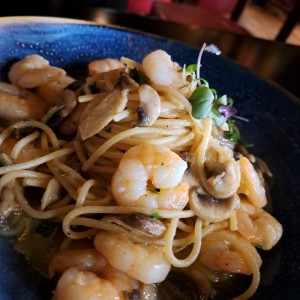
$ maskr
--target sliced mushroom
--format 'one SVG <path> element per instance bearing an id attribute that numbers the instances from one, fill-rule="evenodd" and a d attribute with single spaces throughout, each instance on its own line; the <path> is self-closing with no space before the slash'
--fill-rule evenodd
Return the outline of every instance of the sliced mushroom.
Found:
<path id="1" fill-rule="evenodd" d="M 56 92 L 56 96 L 54 98 L 54 102 L 49 109 L 47 113 L 43 118 L 42 121 L 47 124 L 51 126 L 56 126 L 60 124 L 66 120 L 62 120 L 71 114 L 78 104 L 77 101 L 77 95 L 78 91 L 84 83 L 84 80 L 77 80 L 69 79 L 70 83 L 63 88 L 62 83 L 56 83 L 60 85 L 61 90 Z M 47 90 L 44 92 L 47 94 L 52 94 Z M 45 95 L 42 96 L 45 97 Z"/>
<path id="2" fill-rule="evenodd" d="M 84 111 L 79 123 L 79 127 L 78 128 L 82 139 L 85 140 L 90 137 L 96 134 L 100 131 L 111 121 L 112 121 L 114 116 L 124 110 L 126 106 L 128 100 L 127 96 L 130 90 L 136 89 L 138 85 L 135 81 L 130 78 L 125 72 L 121 72 L 120 77 L 116 85 L 115 89 L 110 92 L 103 98 L 103 93 L 97 94 L 96 98 L 89 103 Z"/>
<path id="3" fill-rule="evenodd" d="M 198 193 L 197 189 L 193 189 L 191 192 L 190 206 L 197 216 L 206 221 L 213 222 L 218 222 L 222 221 L 231 217 L 235 209 L 239 206 L 240 202 L 239 196 L 235 192 L 231 197 L 224 199 L 218 199 L 211 196 L 206 195 Z"/>
<path id="4" fill-rule="evenodd" d="M 101 131 L 113 118 L 115 115 L 125 109 L 128 100 L 127 95 L 129 91 L 125 89 L 121 90 L 119 89 L 115 89 L 103 98 L 103 95 L 99 95 L 95 97 L 95 99 L 90 102 L 85 109 L 82 117 L 79 123 L 79 127 L 78 128 L 82 139 L 85 140 Z"/>
<path id="5" fill-rule="evenodd" d="M 79 103 L 75 108 L 70 114 L 67 118 L 65 118 L 61 124 L 60 124 L 58 129 L 61 134 L 65 135 L 69 135 L 73 134 L 77 131 L 80 120 L 81 115 L 82 115 L 85 109 L 88 104 L 88 102 L 84 103 Z"/>
<path id="6" fill-rule="evenodd" d="M 56 126 L 60 124 L 63 118 L 67 117 L 74 109 L 76 107 L 77 103 L 77 97 L 75 92 L 69 89 L 64 89 L 59 95 L 54 105 L 48 110 L 47 114 L 43 117 L 42 121 L 47 124 L 51 126 Z"/>
<path id="7" fill-rule="evenodd" d="M 160 98 L 157 92 L 149 85 L 144 84 L 140 86 L 138 90 L 140 99 L 140 104 L 137 109 L 138 121 L 137 119 L 136 126 L 149 126 L 153 125 L 153 124 L 159 116 L 161 107 L 161 103 Z"/>
<path id="8" fill-rule="evenodd" d="M 150 235 L 160 237 L 158 236 L 162 236 L 166 229 L 166 227 L 162 221 L 158 220 L 146 215 L 137 213 L 133 213 L 129 215 L 125 215 L 121 218 L 124 223 L 128 225 L 144 232 Z"/>
<path id="9" fill-rule="evenodd" d="M 72 90 L 72 91 L 76 92 L 84 85 L 85 81 L 85 79 L 77 79 L 79 80 L 74 80 L 74 81 L 67 85 L 66 89 Z"/>
<path id="10" fill-rule="evenodd" d="M 120 74 L 120 76 L 116 84 L 116 88 L 124 89 L 129 90 L 136 90 L 139 86 L 137 82 L 129 76 L 129 74 L 123 71 L 121 71 Z"/>
<path id="11" fill-rule="evenodd" d="M 233 195 L 237 190 L 240 184 L 241 172 L 238 164 L 235 160 L 233 156 L 233 151 L 226 146 L 222 146 L 218 140 L 214 138 L 210 140 L 204 156 L 197 160 L 195 162 L 192 166 L 199 179 L 201 184 L 207 192 L 209 194 L 216 198 L 227 198 Z"/>
<path id="12" fill-rule="evenodd" d="M 131 230 L 139 231 L 141 234 L 153 237 L 159 237 L 163 235 L 166 230 L 166 226 L 165 225 L 162 221 L 154 219 L 149 216 L 143 214 L 137 213 L 133 213 L 131 214 L 120 216 L 112 216 L 106 217 L 102 220 L 108 221 L 106 222 L 114 223 L 127 229 L 128 230 L 133 231 Z"/>
<path id="13" fill-rule="evenodd" d="M 62 91 L 58 98 L 57 103 L 58 106 L 63 106 L 59 113 L 62 117 L 65 117 L 70 114 L 76 106 L 77 104 L 77 97 L 75 92 L 70 89 L 66 89 Z"/>

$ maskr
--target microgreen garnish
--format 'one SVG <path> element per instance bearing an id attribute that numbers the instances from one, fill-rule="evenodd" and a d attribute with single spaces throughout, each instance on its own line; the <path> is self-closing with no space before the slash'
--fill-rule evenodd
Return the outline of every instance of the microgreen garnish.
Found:
<path id="1" fill-rule="evenodd" d="M 152 215 L 152 219 L 153 219 L 157 220 L 161 218 L 162 217 L 158 214 L 160 213 L 155 212 L 157 213 L 155 213 Z"/>
<path id="2" fill-rule="evenodd" d="M 194 91 L 190 97 L 189 100 L 192 105 L 192 116 L 197 119 L 203 119 L 201 118 L 211 117 L 214 121 L 217 126 L 221 126 L 230 118 L 234 116 L 237 112 L 233 106 L 233 100 L 225 95 L 218 97 L 217 92 L 215 89 L 209 87 L 209 83 L 204 79 L 200 77 L 200 68 L 201 58 L 206 45 L 205 43 L 201 49 L 198 58 L 196 71 L 197 73 L 198 87 Z"/>
<path id="3" fill-rule="evenodd" d="M 240 136 L 234 125 L 234 121 L 230 120 L 227 120 L 227 124 L 228 124 L 229 131 L 226 132 L 226 138 L 227 138 L 231 141 L 235 143 L 239 142 Z"/>
<path id="4" fill-rule="evenodd" d="M 192 106 L 192 116 L 197 119 L 201 119 L 207 117 L 208 117 L 212 107 L 212 103 L 214 99 L 214 96 L 211 90 L 207 87 L 203 85 L 199 87 L 192 93 L 192 94 L 189 100 L 191 102 Z"/>
<path id="5" fill-rule="evenodd" d="M 192 73 L 194 73 L 197 69 L 197 64 L 192 64 L 187 66 L 183 65 L 185 66 L 177 71 L 179 72 Z"/>
<path id="6" fill-rule="evenodd" d="M 133 79 L 139 84 L 149 84 L 149 82 L 150 82 L 148 77 L 146 76 L 141 72 L 138 69 L 134 68 L 129 71 L 129 76 Z"/>
<path id="7" fill-rule="evenodd" d="M 247 143 L 243 142 L 240 138 L 240 135 L 236 128 L 234 124 L 234 120 L 228 119 L 227 121 L 228 129 L 230 130 L 226 131 L 225 132 L 225 137 L 232 142 L 236 143 L 234 144 L 238 144 L 241 146 L 245 148 L 249 148 L 254 146 L 254 144 Z"/>
<path id="8" fill-rule="evenodd" d="M 237 111 L 235 108 L 229 105 L 221 105 L 218 107 L 218 111 L 222 114 L 223 114 L 225 118 L 229 118 L 235 115 Z"/>

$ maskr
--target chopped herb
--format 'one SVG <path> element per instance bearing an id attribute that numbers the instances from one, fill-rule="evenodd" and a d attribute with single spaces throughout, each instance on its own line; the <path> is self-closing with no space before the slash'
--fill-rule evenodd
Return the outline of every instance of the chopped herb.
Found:
<path id="1" fill-rule="evenodd" d="M 88 86 L 92 94 L 95 94 L 99 92 L 99 88 L 97 86 L 95 82 L 93 83 Z"/>
<path id="2" fill-rule="evenodd" d="M 150 81 L 148 77 L 146 76 L 141 72 L 138 69 L 134 68 L 129 71 L 129 76 L 133 79 L 139 84 L 149 84 Z"/>
<path id="3" fill-rule="evenodd" d="M 152 193 L 159 194 L 160 193 L 160 189 L 158 188 L 154 189 L 150 189 L 149 191 Z"/>
<path id="4" fill-rule="evenodd" d="M 152 215 L 152 219 L 157 220 L 161 218 L 162 217 L 158 214 L 160 213 L 155 213 Z"/>

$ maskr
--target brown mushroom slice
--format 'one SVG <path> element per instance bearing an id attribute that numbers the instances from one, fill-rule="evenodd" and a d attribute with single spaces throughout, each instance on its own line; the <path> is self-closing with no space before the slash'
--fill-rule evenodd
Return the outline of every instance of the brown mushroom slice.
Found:
<path id="1" fill-rule="evenodd" d="M 142 235 L 146 235 L 152 237 L 159 237 L 163 235 L 166 230 L 166 228 L 165 224 L 161 221 L 140 213 L 133 213 L 131 214 L 119 216 L 112 216 L 106 217 L 102 220 L 104 220 L 108 222 L 113 223 L 125 228 L 126 229 L 132 231 L 132 230 L 139 231 Z"/>
<path id="2" fill-rule="evenodd" d="M 204 156 L 194 165 L 194 170 L 196 166 L 196 172 L 198 175 L 201 184 L 207 192 L 209 194 L 216 198 L 227 198 L 233 195 L 237 190 L 240 184 L 241 173 L 239 165 L 234 158 L 233 151 L 227 147 L 221 145 L 217 139 L 210 139 L 209 143 Z"/>
<path id="3" fill-rule="evenodd" d="M 163 235 L 166 230 L 166 228 L 165 224 L 161 221 L 153 218 L 147 215 L 142 214 L 138 213 L 133 213 L 129 215 L 125 215 L 121 218 L 124 223 L 132 227 L 139 229 L 152 236 L 156 236 L 158 237 Z"/>
<path id="4" fill-rule="evenodd" d="M 65 89 L 59 94 L 55 103 L 52 107 L 50 107 L 47 113 L 42 119 L 43 122 L 48 124 L 51 126 L 56 126 L 61 123 L 62 119 L 68 116 L 75 108 L 77 104 L 77 96 L 75 92 L 69 89 Z"/>
<path id="5" fill-rule="evenodd" d="M 161 103 L 160 98 L 158 94 L 155 89 L 154 89 L 149 85 L 144 84 L 139 87 L 138 91 L 140 99 L 140 104 L 137 109 L 138 120 L 137 121 L 136 126 L 152 126 L 156 120 L 159 116 L 161 107 Z"/>
<path id="6" fill-rule="evenodd" d="M 240 202 L 239 196 L 236 193 L 228 198 L 222 199 L 218 199 L 211 196 L 201 194 L 194 188 L 191 193 L 190 206 L 197 216 L 206 221 L 213 222 L 219 222 L 227 219 L 231 217 L 235 209 L 239 206 Z"/>
<path id="7" fill-rule="evenodd" d="M 88 102 L 84 102 L 86 103 L 79 103 L 75 108 L 69 115 L 68 117 L 64 119 L 62 123 L 60 124 L 58 128 L 60 133 L 64 135 L 69 135 L 73 134 L 77 131 L 80 120 L 80 118 L 83 113 L 85 109 L 88 104 Z"/>
<path id="8" fill-rule="evenodd" d="M 90 102 L 85 109 L 82 117 L 79 123 L 79 127 L 78 128 L 82 139 L 85 140 L 101 131 L 113 118 L 117 113 L 119 113 L 125 109 L 128 100 L 127 96 L 129 91 L 126 89 L 121 90 L 117 88 L 115 89 L 103 98 L 102 94 L 98 95 L 95 99 Z"/>

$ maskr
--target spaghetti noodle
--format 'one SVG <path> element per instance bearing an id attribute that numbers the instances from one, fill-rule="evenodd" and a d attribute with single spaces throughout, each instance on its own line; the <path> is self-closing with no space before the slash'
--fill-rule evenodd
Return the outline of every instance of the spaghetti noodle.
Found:
<path id="1" fill-rule="evenodd" d="M 1 113 L 3 126 L 0 135 L 1 160 L 0 175 L 0 227 L 2 236 L 17 236 L 22 234 L 22 216 L 42 220 L 59 220 L 64 237 L 49 262 L 51 274 L 64 272 L 57 286 L 56 299 L 71 299 L 70 284 L 64 274 L 68 272 L 77 278 L 74 268 L 85 276 L 97 275 L 97 288 L 101 289 L 100 282 L 109 284 L 108 290 L 102 292 L 105 299 L 117 299 L 113 294 L 124 300 L 127 294 L 139 291 L 155 299 L 157 291 L 153 291 L 153 284 L 162 285 L 170 272 L 194 268 L 209 281 L 213 274 L 238 274 L 250 277 L 249 285 L 238 295 L 231 293 L 237 299 L 247 299 L 254 294 L 259 284 L 261 259 L 255 247 L 270 249 L 279 241 L 283 228 L 264 208 L 266 200 L 263 178 L 256 173 L 254 157 L 238 151 L 238 140 L 230 141 L 229 133 L 233 130 L 231 116 L 220 112 L 233 109 L 225 96 L 219 97 L 199 75 L 200 56 L 197 68 L 177 65 L 165 51 L 157 50 L 147 55 L 141 63 L 124 57 L 117 61 L 104 59 L 92 62 L 92 72 L 85 82 L 78 85 L 76 81 L 56 92 L 56 98 L 50 101 L 44 93 L 51 91 L 52 82 L 69 82 L 63 69 L 57 76 L 49 76 L 49 82 L 32 86 L 37 98 L 48 99 L 48 113 L 41 119 L 33 119 L 28 106 L 28 120 L 17 120 Z M 53 71 L 50 66 L 39 67 L 36 54 L 25 58 L 35 67 L 29 72 L 21 63 L 14 65 L 10 80 L 0 92 L 1 110 L 6 106 L 27 100 L 15 97 L 11 91 L 27 89 L 13 79 L 32 75 L 31 82 L 42 72 Z M 213 282 L 209 282 L 205 298 L 213 297 L 223 292 L 215 289 Z M 119 286 L 114 279 L 121 274 L 132 281 L 126 288 Z M 95 262 L 86 264 L 84 260 L 93 258 L 95 248 L 103 259 L 101 266 Z M 28 188 L 40 191 L 39 203 L 25 195 Z M 67 259 L 55 270 L 55 260 L 71 253 L 77 249 L 73 259 Z M 85 300 L 92 289 L 87 280 L 86 290 L 78 289 Z M 69 89 L 70 99 L 61 93 Z M 75 94 L 77 101 L 75 106 L 70 105 Z M 124 253 L 118 252 L 124 246 Z M 159 269 L 159 276 L 154 272 Z"/>

